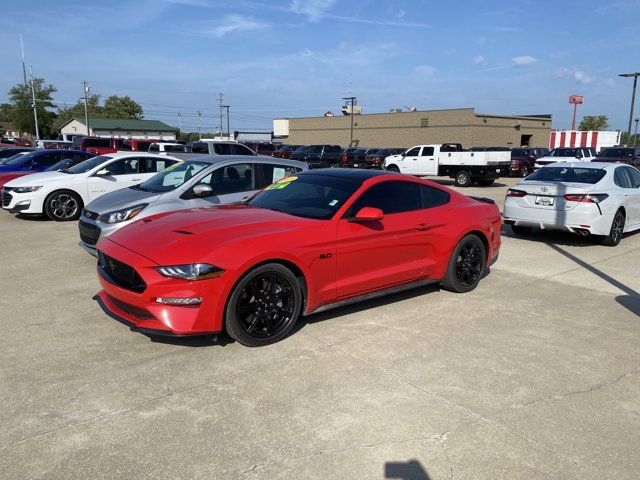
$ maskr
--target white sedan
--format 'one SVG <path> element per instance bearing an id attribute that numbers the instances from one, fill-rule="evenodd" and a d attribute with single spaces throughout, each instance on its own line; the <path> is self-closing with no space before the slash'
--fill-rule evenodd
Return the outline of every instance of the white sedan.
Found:
<path id="1" fill-rule="evenodd" d="M 137 152 L 122 152 L 93 157 L 68 169 L 57 172 L 45 172 L 24 176 L 7 182 L 2 190 L 2 208 L 12 213 L 33 214 L 45 214 L 52 219 L 58 221 L 78 220 L 84 205 L 109 192 L 139 184 L 169 166 L 181 161 L 175 157 Z"/>
<path id="2" fill-rule="evenodd" d="M 625 164 L 591 162 L 587 163 L 563 162 L 541 168 L 507 191 L 504 209 L 504 223 L 510 224 L 515 234 L 528 234 L 534 228 L 564 230 L 581 235 L 593 235 L 602 236 L 604 245 L 615 246 L 620 242 L 623 233 L 640 229 L 640 171 L 633 167 Z"/>

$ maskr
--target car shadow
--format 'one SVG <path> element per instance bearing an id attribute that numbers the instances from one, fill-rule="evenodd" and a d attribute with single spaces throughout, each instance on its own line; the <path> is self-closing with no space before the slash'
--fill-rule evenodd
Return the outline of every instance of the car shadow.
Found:
<path id="1" fill-rule="evenodd" d="M 554 244 L 558 245 L 580 247 L 596 246 L 601 244 L 601 238 L 591 235 L 583 236 L 559 230 L 548 230 L 534 229 L 531 233 L 524 235 L 514 233 L 509 225 L 503 225 L 502 232 L 502 237 L 515 238 L 525 241 L 537 242 L 550 245 Z M 623 234 L 622 241 L 640 233 L 640 229 L 639 231 L 630 232 Z"/>
<path id="2" fill-rule="evenodd" d="M 431 478 L 420 462 L 417 460 L 413 459 L 406 462 L 386 462 L 384 466 L 385 479 L 414 480 L 431 480 Z"/>
<path id="3" fill-rule="evenodd" d="M 34 215 L 24 214 L 19 213 L 15 215 L 15 218 L 22 220 L 29 221 L 42 222 L 51 221 L 49 217 L 45 215 L 41 214 L 32 214 Z"/>

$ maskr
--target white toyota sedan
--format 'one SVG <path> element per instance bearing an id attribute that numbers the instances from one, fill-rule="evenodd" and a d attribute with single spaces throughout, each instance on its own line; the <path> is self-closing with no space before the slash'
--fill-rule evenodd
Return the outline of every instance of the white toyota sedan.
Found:
<path id="1" fill-rule="evenodd" d="M 12 213 L 31 214 L 45 214 L 55 221 L 69 221 L 78 219 L 84 205 L 109 192 L 139 184 L 171 165 L 181 161 L 175 157 L 137 152 L 119 152 L 91 158 L 68 169 L 55 172 L 43 172 L 25 176 L 6 182 L 2 191 L 2 208 Z"/>
<path id="2" fill-rule="evenodd" d="M 521 235 L 530 233 L 534 228 L 562 230 L 582 235 L 592 235 L 601 236 L 605 245 L 615 246 L 620 242 L 623 233 L 640 229 L 640 172 L 634 167 L 625 164 L 589 162 L 564 162 L 554 164 L 541 168 L 507 191 L 504 209 L 504 223 L 509 224 L 514 232 Z"/>

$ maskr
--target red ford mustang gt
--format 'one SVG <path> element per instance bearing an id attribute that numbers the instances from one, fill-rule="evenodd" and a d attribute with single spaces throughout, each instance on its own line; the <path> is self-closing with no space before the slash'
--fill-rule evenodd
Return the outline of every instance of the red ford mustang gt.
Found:
<path id="1" fill-rule="evenodd" d="M 486 267 L 497 259 L 502 225 L 498 208 L 491 200 L 471 198 L 426 180 L 380 171 L 321 169 L 286 177 L 264 189 L 243 204 L 177 211 L 144 218 L 124 228 L 99 243 L 98 275 L 103 289 L 99 295 L 104 308 L 130 324 L 135 331 L 171 335 L 214 334 L 226 330 L 230 336 L 245 345 L 258 346 L 279 341 L 290 333 L 298 317 L 339 305 L 428 283 L 439 283 L 448 290 L 465 293 L 476 287 Z"/>

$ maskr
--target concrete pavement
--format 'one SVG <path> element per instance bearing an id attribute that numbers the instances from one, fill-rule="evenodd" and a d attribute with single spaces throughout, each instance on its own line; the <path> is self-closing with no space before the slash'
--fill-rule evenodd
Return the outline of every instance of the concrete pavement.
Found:
<path id="1" fill-rule="evenodd" d="M 447 479 L 636 479 L 640 468 L 640 284 L 640 234 L 626 237 L 617 248 L 602 247 L 587 239 L 556 233 L 538 233 L 524 239 L 505 232 L 500 259 L 474 293 L 457 295 L 430 287 L 311 316 L 284 342 L 254 350 L 234 343 L 197 340 L 153 341 L 106 316 L 92 298 L 99 289 L 94 260 L 77 246 L 77 225 L 20 219 L 0 211 L 2 247 L 0 293 L 0 406 L 0 477 L 9 479 L 164 478 Z M 494 187 L 462 190 L 502 201 L 506 187 L 516 180 L 502 180 Z"/>

